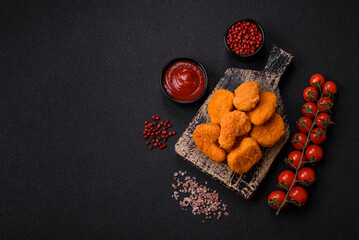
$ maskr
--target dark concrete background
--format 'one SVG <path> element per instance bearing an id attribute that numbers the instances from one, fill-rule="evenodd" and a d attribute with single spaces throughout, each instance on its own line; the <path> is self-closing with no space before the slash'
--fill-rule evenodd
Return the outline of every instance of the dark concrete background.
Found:
<path id="1" fill-rule="evenodd" d="M 268 239 L 354 239 L 358 234 L 358 136 L 358 83 L 359 67 L 358 1 L 127 1 L 1 1 L 0 9 L 0 239 Z M 314 168 L 319 179 L 309 189 L 309 201 L 300 210 L 289 205 L 278 217 L 266 204 L 268 193 L 276 189 L 277 175 L 286 168 L 283 160 L 292 149 L 290 143 L 286 144 L 252 200 L 248 202 L 200 172 L 175 154 L 174 145 L 180 134 L 169 140 L 169 147 L 164 150 L 149 151 L 141 134 L 144 122 L 154 114 L 171 120 L 177 132 L 182 133 L 204 100 L 190 106 L 174 104 L 163 96 L 158 84 L 160 70 L 167 61 L 177 56 L 190 56 L 196 58 L 207 68 L 210 92 L 228 67 L 263 69 L 272 43 L 293 54 L 295 58 L 280 82 L 280 87 L 293 134 L 296 130 L 294 121 L 301 116 L 302 92 L 308 84 L 311 75 L 318 72 L 338 84 L 339 92 L 335 102 L 333 119 L 337 124 L 329 129 L 328 138 L 324 146 L 325 158 Z M 230 215 L 218 221 L 208 221 L 181 210 L 171 197 L 173 172 L 185 169 L 201 183 L 208 180 L 208 186 L 217 190 L 228 207 Z M 241 62 L 229 56 L 223 44 L 223 36 L 226 26 L 236 19 L 250 17 L 261 23 L 266 32 L 265 55 L 251 62 Z"/>

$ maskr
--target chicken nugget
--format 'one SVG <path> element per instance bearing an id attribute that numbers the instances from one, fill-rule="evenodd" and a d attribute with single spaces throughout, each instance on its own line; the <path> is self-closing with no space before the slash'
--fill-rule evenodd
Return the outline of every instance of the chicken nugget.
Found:
<path id="1" fill-rule="evenodd" d="M 220 127 L 216 124 L 206 123 L 208 124 L 204 124 L 197 126 L 193 133 L 193 139 L 197 148 L 207 156 L 211 159 L 217 162 L 221 162 L 225 160 L 226 158 L 226 152 L 218 146 L 218 139 L 220 132 Z"/>
<path id="2" fill-rule="evenodd" d="M 273 114 L 275 111 L 276 106 L 277 108 L 277 98 L 275 94 L 271 92 L 261 92 L 260 95 L 260 99 L 256 107 L 247 113 L 250 118 L 251 122 L 255 125 L 261 125 L 265 123 Z"/>
<path id="3" fill-rule="evenodd" d="M 274 146 L 276 142 L 285 135 L 285 128 L 284 123 L 282 118 L 278 113 L 274 113 L 272 117 L 266 122 L 262 125 L 258 126 L 254 126 L 250 134 L 251 137 L 256 140 L 259 145 L 265 147 L 270 147 Z"/>
<path id="4" fill-rule="evenodd" d="M 215 91 L 210 100 L 208 104 L 207 110 L 211 121 L 213 123 L 219 124 L 221 119 L 223 115 L 233 110 L 233 102 L 234 94 L 231 92 L 227 90 L 223 89 L 218 89 L 220 90 Z"/>
<path id="5" fill-rule="evenodd" d="M 235 143 L 237 135 L 238 136 L 244 135 L 248 133 L 251 129 L 251 123 L 249 118 L 244 112 L 236 110 L 233 111 L 225 114 L 222 118 L 220 122 L 221 129 L 220 131 L 220 135 L 218 141 L 221 147 L 225 149 L 230 149 Z"/>
<path id="6" fill-rule="evenodd" d="M 231 169 L 238 174 L 242 174 L 247 172 L 250 168 L 260 160 L 262 156 L 262 153 L 259 146 L 256 141 L 252 138 L 248 137 L 249 138 L 244 138 L 239 147 L 234 150 L 228 154 L 227 158 L 228 164 Z"/>
<path id="7" fill-rule="evenodd" d="M 250 81 L 242 84 L 234 91 L 235 96 L 233 100 L 233 104 L 236 108 L 236 109 L 244 111 L 249 111 L 255 107 L 259 100 L 259 91 L 260 91 L 258 83 L 254 81 Z"/>
<path id="8" fill-rule="evenodd" d="M 240 145 L 243 140 L 244 139 L 248 137 L 248 134 L 247 134 L 240 136 L 236 137 L 236 140 L 234 145 L 229 149 L 223 149 L 225 150 L 227 154 L 231 152 L 235 149 L 240 146 Z"/>

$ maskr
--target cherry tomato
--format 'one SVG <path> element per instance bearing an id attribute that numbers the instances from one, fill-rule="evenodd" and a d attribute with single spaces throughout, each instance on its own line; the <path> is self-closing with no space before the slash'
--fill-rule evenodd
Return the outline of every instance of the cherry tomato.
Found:
<path id="1" fill-rule="evenodd" d="M 298 180 L 300 181 L 302 185 L 307 186 L 311 185 L 315 181 L 316 177 L 316 175 L 314 171 L 310 168 L 309 167 L 305 167 L 305 168 L 300 169 L 297 176 Z"/>
<path id="2" fill-rule="evenodd" d="M 312 118 L 314 117 L 316 113 L 318 108 L 316 104 L 312 102 L 308 102 L 303 105 L 302 110 L 303 115 L 305 115 L 307 117 Z"/>
<path id="3" fill-rule="evenodd" d="M 301 157 L 302 157 L 302 163 L 299 168 L 302 168 L 307 160 L 306 156 L 302 152 L 298 151 L 292 151 L 288 156 L 287 160 L 286 158 L 286 163 L 292 168 L 294 169 L 298 168 Z M 303 154 L 303 158 L 302 156 Z"/>
<path id="4" fill-rule="evenodd" d="M 327 135 L 324 129 L 320 128 L 315 128 L 315 130 L 314 128 L 310 134 L 310 138 L 312 143 L 319 144 L 323 143 L 326 140 L 327 136 Z"/>
<path id="5" fill-rule="evenodd" d="M 323 97 L 325 98 L 321 98 L 318 103 L 319 109 L 322 112 L 327 112 L 331 109 L 333 105 L 333 100 L 328 97 Z"/>
<path id="6" fill-rule="evenodd" d="M 309 117 L 304 117 L 306 116 L 302 117 L 297 121 L 297 127 L 300 132 L 305 133 L 309 133 L 309 129 L 311 129 L 313 122 Z"/>
<path id="7" fill-rule="evenodd" d="M 310 79 L 310 83 L 312 86 L 316 86 L 319 82 L 321 85 L 322 86 L 323 86 L 325 82 L 324 76 L 320 74 L 315 74 L 313 75 L 312 75 Z"/>
<path id="8" fill-rule="evenodd" d="M 293 204 L 297 206 L 302 206 L 306 203 L 308 198 L 308 194 L 306 190 L 302 187 L 301 186 L 297 186 L 293 188 L 292 189 L 289 194 L 289 198 L 295 202 Z"/>
<path id="9" fill-rule="evenodd" d="M 303 149 L 307 140 L 307 136 L 305 134 L 301 133 L 296 133 L 292 138 L 292 144 L 296 149 L 301 150 Z"/>
<path id="10" fill-rule="evenodd" d="M 279 187 L 284 189 L 288 189 L 290 188 L 292 184 L 295 179 L 295 175 L 292 171 L 288 170 L 284 170 L 286 171 L 281 172 L 278 177 L 278 185 Z M 295 182 L 294 185 L 292 186 L 295 186 Z"/>
<path id="11" fill-rule="evenodd" d="M 329 81 L 325 83 L 323 87 L 323 94 L 327 96 L 331 96 L 337 93 L 337 87 L 335 83 L 331 81 Z"/>
<path id="12" fill-rule="evenodd" d="M 325 113 L 319 113 L 316 118 L 315 121 L 316 126 L 317 126 L 321 128 L 327 128 L 332 122 L 331 123 L 331 118 L 329 114 Z"/>
<path id="13" fill-rule="evenodd" d="M 309 162 L 310 161 L 319 162 L 323 157 L 323 152 L 322 148 L 318 145 L 313 144 L 308 146 L 305 152 L 305 155 Z"/>
<path id="14" fill-rule="evenodd" d="M 304 100 L 307 101 L 313 102 L 317 100 L 319 94 L 317 89 L 316 88 L 311 86 L 312 87 L 308 87 L 304 90 L 303 95 Z"/>
<path id="15" fill-rule="evenodd" d="M 268 198 L 268 203 L 270 207 L 274 209 L 278 209 L 280 207 L 284 200 L 286 196 L 287 195 L 283 192 L 278 190 L 276 191 L 271 192 Z M 283 209 L 287 204 L 286 202 L 283 206 Z"/>

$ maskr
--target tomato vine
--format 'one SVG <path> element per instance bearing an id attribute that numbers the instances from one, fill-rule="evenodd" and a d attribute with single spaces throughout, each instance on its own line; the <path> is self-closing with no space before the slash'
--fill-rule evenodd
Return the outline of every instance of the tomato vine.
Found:
<path id="1" fill-rule="evenodd" d="M 311 77 L 311 85 L 317 89 L 318 89 L 320 96 L 317 100 L 316 109 L 315 113 L 310 107 L 304 107 L 303 114 L 308 117 L 313 118 L 312 124 L 309 124 L 309 128 L 303 120 L 297 121 L 298 125 L 298 129 L 302 132 L 303 136 L 300 140 L 297 133 L 295 134 L 292 140 L 293 146 L 302 152 L 298 164 L 293 164 L 291 159 L 287 158 L 285 162 L 293 168 L 295 168 L 294 179 L 289 187 L 279 183 L 280 187 L 287 191 L 285 195 L 283 194 L 279 200 L 272 196 L 280 196 L 271 194 L 268 199 L 268 203 L 272 208 L 277 209 L 276 215 L 278 215 L 283 208 L 289 203 L 299 206 L 303 205 L 306 201 L 307 193 L 304 189 L 300 190 L 305 193 L 305 196 L 297 197 L 290 197 L 293 196 L 297 196 L 296 193 L 291 193 L 292 190 L 298 191 L 298 187 L 295 183 L 299 183 L 304 186 L 308 186 L 312 184 L 315 179 L 299 181 L 298 178 L 298 173 L 303 166 L 308 163 L 313 164 L 321 160 L 313 156 L 309 159 L 306 159 L 306 150 L 311 142 L 313 143 L 313 135 L 315 139 L 320 137 L 327 132 L 327 127 L 333 123 L 331 120 L 331 109 L 333 105 L 333 97 L 337 90 L 336 86 L 332 81 L 330 85 L 336 88 L 332 91 L 326 88 L 324 92 L 322 87 L 325 87 L 324 81 L 324 77 L 323 77 L 317 81 L 312 81 L 313 76 L 318 75 L 316 74 Z M 326 101 L 322 104 L 324 98 L 330 98 L 331 101 Z M 320 129 L 316 132 L 312 132 L 316 127 Z M 323 119 L 323 113 L 326 113 L 327 118 Z M 305 139 L 305 144 L 300 142 Z M 305 138 L 303 132 L 308 135 Z M 315 173 L 310 169 L 312 173 L 315 177 Z M 307 100 L 313 101 L 313 98 Z M 318 114 L 320 116 L 317 120 Z"/>

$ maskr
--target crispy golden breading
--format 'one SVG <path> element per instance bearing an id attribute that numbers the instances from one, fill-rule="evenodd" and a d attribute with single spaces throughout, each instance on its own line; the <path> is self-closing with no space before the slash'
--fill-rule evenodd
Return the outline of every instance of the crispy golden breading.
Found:
<path id="1" fill-rule="evenodd" d="M 228 154 L 227 158 L 228 164 L 231 169 L 238 174 L 242 174 L 247 172 L 251 167 L 259 161 L 262 156 L 262 153 L 256 141 L 252 138 L 248 137 L 249 138 L 245 138 L 241 143 L 240 146 Z"/>
<path id="2" fill-rule="evenodd" d="M 250 118 L 251 122 L 255 125 L 261 125 L 265 123 L 273 114 L 277 105 L 276 100 L 277 102 L 277 98 L 275 94 L 271 92 L 261 92 L 260 95 L 260 99 L 256 107 L 247 113 Z"/>
<path id="3" fill-rule="evenodd" d="M 226 155 L 225 151 L 218 146 L 218 139 L 220 132 L 220 127 L 216 124 L 206 123 L 208 124 L 204 124 L 197 126 L 193 133 L 193 139 L 198 149 L 211 159 L 217 162 L 221 162 L 225 160 L 226 159 Z"/>
<path id="4" fill-rule="evenodd" d="M 283 137 L 285 133 L 285 128 L 284 123 L 282 118 L 278 113 L 274 113 L 272 117 L 266 122 L 262 125 L 258 126 L 254 126 L 250 134 L 251 137 L 256 140 L 259 145 L 265 147 L 271 147 L 275 145 L 275 143 L 279 141 L 279 139 Z"/>
<path id="5" fill-rule="evenodd" d="M 251 82 L 246 82 L 240 85 L 234 92 L 235 96 L 233 100 L 233 105 L 239 110 L 245 111 L 249 111 L 255 107 L 259 100 L 259 85 L 258 83 L 254 81 L 249 81 Z"/>
<path id="6" fill-rule="evenodd" d="M 208 104 L 207 110 L 211 121 L 213 123 L 219 124 L 221 119 L 223 115 L 233 110 L 233 102 L 234 94 L 231 92 L 227 90 L 223 89 L 219 89 L 213 94 Z"/>
<path id="7" fill-rule="evenodd" d="M 234 145 L 229 149 L 223 149 L 225 150 L 227 154 L 231 152 L 235 149 L 240 146 L 240 145 L 243 140 L 244 139 L 248 137 L 248 134 L 247 134 L 240 136 L 236 137 L 236 140 Z"/>
<path id="8" fill-rule="evenodd" d="M 235 143 L 237 135 L 238 136 L 244 135 L 248 133 L 251 129 L 251 123 L 249 118 L 244 112 L 236 110 L 233 111 L 225 114 L 222 118 L 220 122 L 220 128 L 221 126 L 220 135 L 218 141 L 221 147 L 225 149 L 230 149 Z"/>

